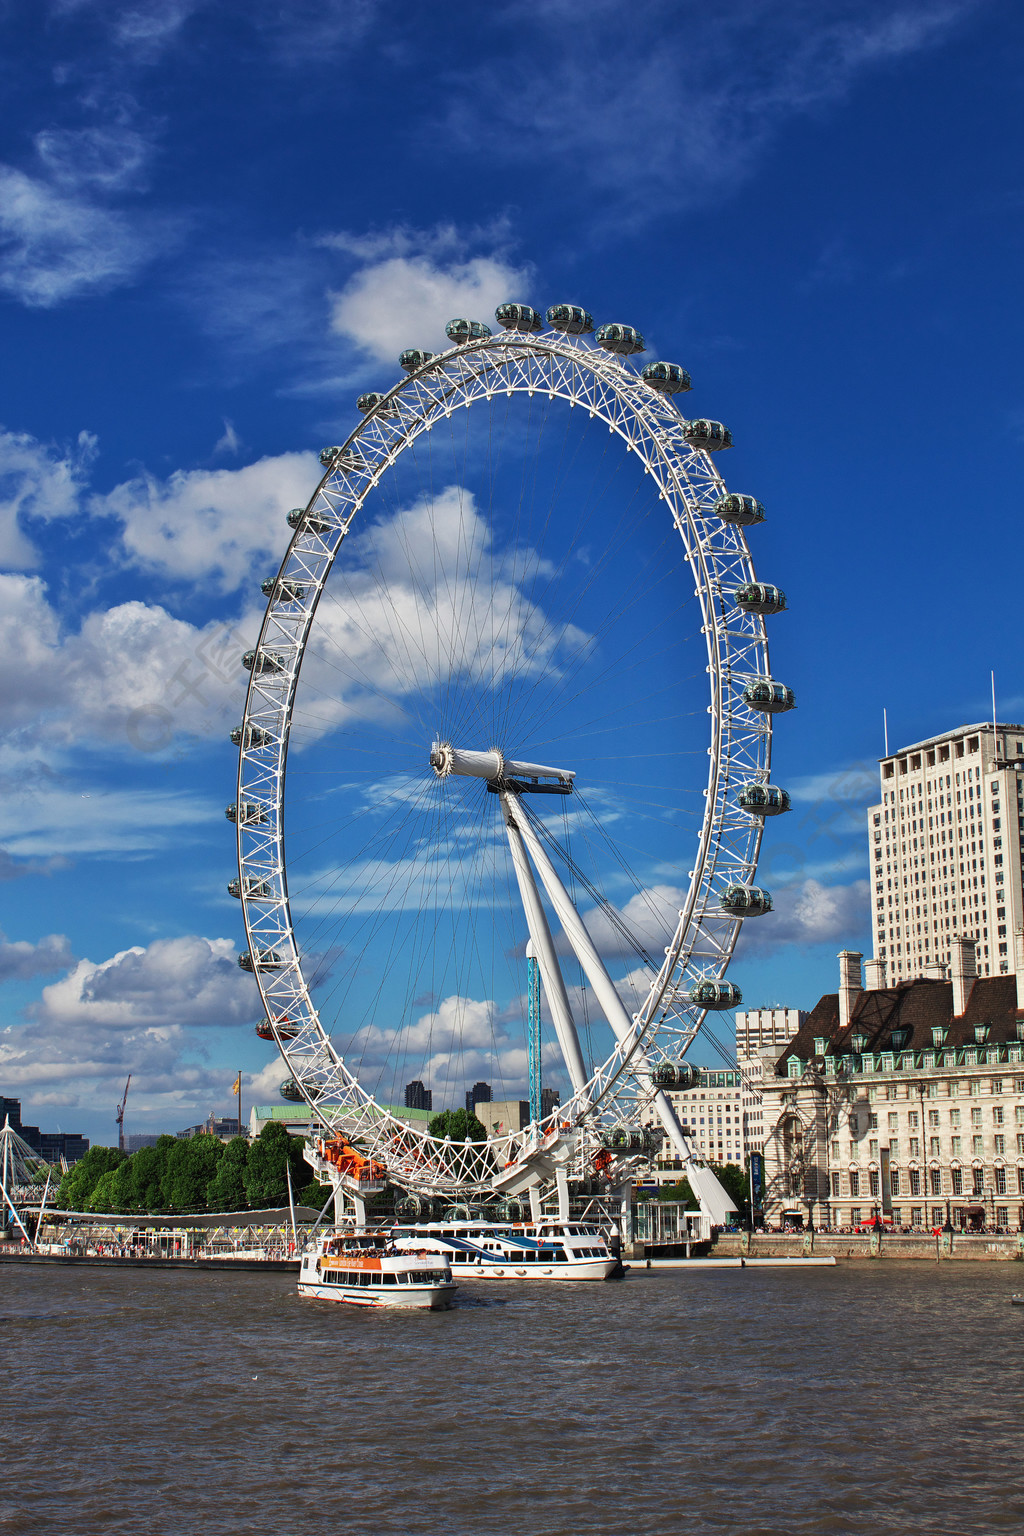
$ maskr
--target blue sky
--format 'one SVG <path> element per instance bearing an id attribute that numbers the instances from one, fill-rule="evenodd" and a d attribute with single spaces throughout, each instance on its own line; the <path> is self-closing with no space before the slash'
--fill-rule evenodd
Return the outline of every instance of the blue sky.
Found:
<path id="1" fill-rule="evenodd" d="M 777 727 L 775 779 L 795 793 L 795 813 L 769 830 L 762 873 L 779 906 L 739 950 L 731 972 L 748 1001 L 810 1006 L 833 983 L 837 948 L 869 948 L 862 807 L 871 799 L 885 705 L 893 746 L 988 715 L 990 667 L 1005 719 L 1024 711 L 1006 572 L 1018 563 L 1024 396 L 1018 370 L 1022 215 L 1020 86 L 1024 17 L 1001 0 L 726 0 L 712 9 L 691 3 L 407 5 L 68 1 L 5 8 L 0 166 L 0 287 L 6 364 L 0 388 L 0 622 L 4 632 L 0 1087 L 43 1123 L 108 1139 L 123 1077 L 132 1070 L 131 1129 L 174 1130 L 228 1104 L 234 1069 L 244 1067 L 247 1097 L 268 1098 L 281 1070 L 253 1036 L 254 994 L 235 964 L 240 914 L 223 889 L 232 872 L 230 730 L 242 705 L 240 653 L 256 634 L 260 582 L 285 551 L 284 511 L 309 497 L 319 448 L 351 430 L 359 391 L 393 383 L 402 345 L 440 346 L 452 314 L 489 319 L 496 300 L 571 301 L 644 330 L 649 354 L 679 359 L 695 378 L 691 410 L 727 421 L 736 441 L 723 473 L 769 508 L 754 544 L 759 574 L 785 587 L 791 611 L 772 623 L 773 671 L 796 690 L 799 708 Z"/>

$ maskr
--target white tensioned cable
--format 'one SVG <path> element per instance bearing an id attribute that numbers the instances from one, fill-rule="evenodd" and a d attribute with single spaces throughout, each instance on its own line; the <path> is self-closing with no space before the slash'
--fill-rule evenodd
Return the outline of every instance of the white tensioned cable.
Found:
<path id="1" fill-rule="evenodd" d="M 755 873 L 763 822 L 738 808 L 734 792 L 743 784 L 769 782 L 772 718 L 751 709 L 741 695 L 745 684 L 770 675 L 764 619 L 735 606 L 734 591 L 755 576 L 743 530 L 715 516 L 713 505 L 726 491 L 709 454 L 689 444 L 678 408 L 621 360 L 581 339 L 554 332 L 532 335 L 514 331 L 452 348 L 394 386 L 353 431 L 311 499 L 284 560 L 262 624 L 246 698 L 238 770 L 237 831 L 239 876 L 249 951 L 268 1017 L 293 1079 L 324 1124 L 358 1136 L 395 1182 L 428 1193 L 489 1189 L 491 1172 L 480 1143 L 464 1146 L 422 1138 L 390 1115 L 360 1085 L 323 1030 L 308 991 L 293 931 L 285 867 L 283 794 L 291 718 L 300 668 L 318 604 L 340 546 L 371 489 L 419 435 L 477 401 L 516 393 L 564 400 L 620 436 L 654 481 L 683 543 L 694 581 L 707 646 L 711 725 L 705 811 L 677 929 L 633 1023 L 633 1033 L 597 1068 L 588 1087 L 549 1117 L 560 1126 L 633 1119 L 652 1096 L 648 1076 L 629 1070 L 641 1047 L 646 1064 L 679 1059 L 695 1038 L 704 1012 L 688 1001 L 695 982 L 724 976 L 741 921 L 722 912 L 717 899 L 722 883 L 748 883 Z"/>

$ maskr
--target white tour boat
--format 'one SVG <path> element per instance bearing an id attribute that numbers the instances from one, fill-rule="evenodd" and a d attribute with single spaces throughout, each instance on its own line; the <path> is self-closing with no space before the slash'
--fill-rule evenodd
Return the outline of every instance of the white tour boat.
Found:
<path id="1" fill-rule="evenodd" d="M 521 1224 L 494 1224 L 481 1219 L 449 1222 L 434 1222 L 391 1228 L 391 1239 L 397 1249 L 421 1248 L 444 1256 L 457 1278 L 509 1280 L 602 1281 L 620 1270 L 620 1260 L 612 1254 L 601 1231 L 594 1225 L 553 1220 Z"/>
<path id="2" fill-rule="evenodd" d="M 321 1236 L 314 1252 L 303 1255 L 297 1287 L 301 1296 L 366 1306 L 386 1306 L 446 1309 L 453 1305 L 456 1288 L 447 1257 L 436 1248 L 395 1245 L 387 1232 L 347 1232 Z"/>

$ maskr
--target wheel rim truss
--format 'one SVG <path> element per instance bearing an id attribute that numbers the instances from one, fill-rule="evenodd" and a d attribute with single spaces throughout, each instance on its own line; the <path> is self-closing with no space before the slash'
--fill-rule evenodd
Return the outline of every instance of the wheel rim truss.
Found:
<path id="1" fill-rule="evenodd" d="M 685 905 L 627 1039 L 619 1042 L 585 1088 L 550 1115 L 544 1127 L 572 1134 L 574 1170 L 586 1172 L 601 1124 L 636 1121 L 653 1097 L 648 1067 L 685 1056 L 705 1015 L 688 997 L 696 982 L 724 977 L 742 921 L 721 911 L 717 897 L 722 885 L 752 881 L 764 824 L 738 807 L 734 794 L 742 784 L 770 781 L 771 716 L 752 710 L 741 695 L 747 682 L 770 675 L 764 618 L 737 608 L 732 594 L 756 575 L 742 528 L 717 518 L 712 506 L 726 491 L 710 454 L 686 441 L 683 419 L 672 400 L 649 387 L 633 368 L 581 338 L 508 332 L 445 352 L 395 386 L 355 429 L 317 487 L 288 549 L 263 619 L 246 697 L 237 779 L 237 851 L 247 940 L 266 1013 L 291 1074 L 321 1126 L 359 1137 L 370 1156 L 385 1163 L 392 1182 L 428 1194 L 490 1190 L 494 1171 L 479 1143 L 458 1144 L 424 1137 L 391 1115 L 364 1090 L 323 1029 L 302 972 L 291 917 L 284 852 L 284 787 L 292 708 L 304 651 L 331 567 L 368 494 L 417 436 L 474 403 L 516 393 L 562 400 L 618 434 L 653 479 L 684 546 L 700 608 L 708 658 L 710 738 L 705 808 Z M 536 1129 L 490 1143 L 499 1160 L 527 1151 Z M 261 652 L 280 658 L 277 670 L 259 670 Z"/>

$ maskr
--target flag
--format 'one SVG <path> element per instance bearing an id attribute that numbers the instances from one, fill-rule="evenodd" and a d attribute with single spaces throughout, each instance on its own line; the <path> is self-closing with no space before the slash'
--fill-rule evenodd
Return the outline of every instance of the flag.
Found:
<path id="1" fill-rule="evenodd" d="M 233 1085 L 231 1091 L 233 1095 L 239 1094 L 241 1089 L 241 1075 L 240 1071 Z"/>

